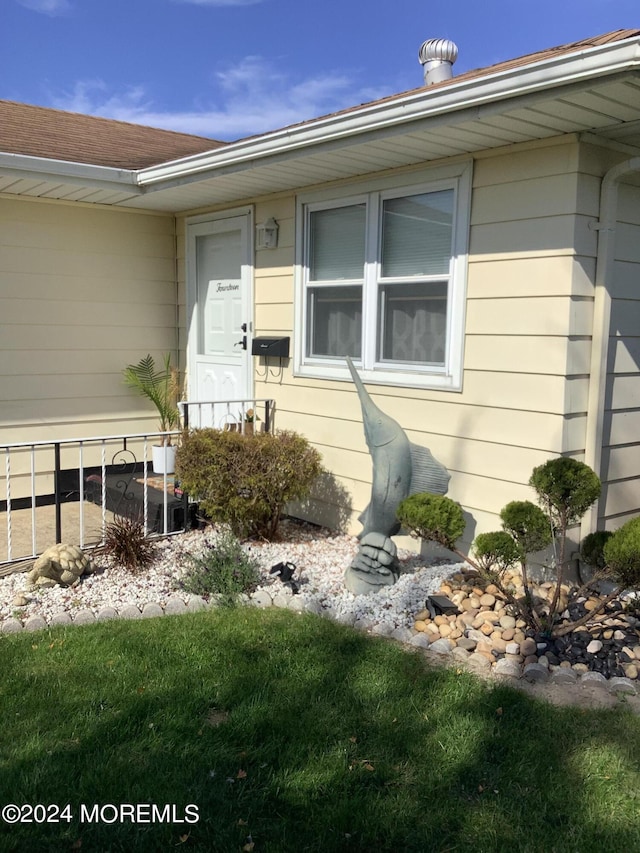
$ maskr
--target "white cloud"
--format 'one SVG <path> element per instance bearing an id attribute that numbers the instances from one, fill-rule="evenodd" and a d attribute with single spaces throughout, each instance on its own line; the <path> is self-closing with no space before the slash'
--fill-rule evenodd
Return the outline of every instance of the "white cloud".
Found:
<path id="1" fill-rule="evenodd" d="M 121 92 L 112 92 L 103 80 L 86 80 L 76 83 L 73 91 L 51 99 L 52 107 L 101 116 L 224 140 L 231 140 L 276 129 L 333 112 L 346 107 L 382 96 L 389 92 L 360 88 L 346 73 L 330 72 L 295 81 L 260 57 L 250 55 L 237 64 L 215 73 L 216 90 L 210 98 L 201 98 L 201 102 L 189 109 L 174 111 L 164 111 L 156 107 L 147 89 L 142 86 L 132 86 Z"/>
<path id="2" fill-rule="evenodd" d="M 71 4 L 66 0 L 17 0 L 18 3 L 24 7 L 32 10 L 53 16 L 65 13 L 71 9 Z"/>

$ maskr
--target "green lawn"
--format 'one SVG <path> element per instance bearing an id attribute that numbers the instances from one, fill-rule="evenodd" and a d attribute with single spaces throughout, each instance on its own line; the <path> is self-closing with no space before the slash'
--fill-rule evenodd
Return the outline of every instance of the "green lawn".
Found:
<path id="1" fill-rule="evenodd" d="M 0 638 L 1 663 L 0 796 L 2 803 L 71 805 L 61 823 L 0 825 L 0 851 L 155 851 L 172 850 L 281 852 L 288 851 L 525 851 L 571 853 L 640 850 L 640 719 L 624 711 L 587 711 L 553 708 L 506 687 L 491 686 L 462 671 L 429 669 L 420 656 L 320 618 L 246 608 L 135 622 L 124 621 Z M 200 815 L 197 823 L 81 822 L 81 805 L 174 804 L 177 820 L 191 803 Z M 108 807 L 102 815 L 111 821 L 120 813 Z"/>

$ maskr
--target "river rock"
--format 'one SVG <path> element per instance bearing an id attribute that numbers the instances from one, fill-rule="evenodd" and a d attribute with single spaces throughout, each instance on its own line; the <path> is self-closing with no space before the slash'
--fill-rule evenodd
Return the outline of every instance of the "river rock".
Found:
<path id="1" fill-rule="evenodd" d="M 433 642 L 429 647 L 430 650 L 439 654 L 448 654 L 454 649 L 454 644 L 448 639 L 443 638 Z"/>
<path id="2" fill-rule="evenodd" d="M 521 668 L 519 664 L 511 660 L 504 658 L 497 660 L 493 668 L 493 672 L 497 675 L 507 676 L 515 678 L 519 678 L 521 674 Z"/>
<path id="3" fill-rule="evenodd" d="M 429 640 L 425 633 L 418 633 L 410 637 L 409 641 L 408 641 L 410 645 L 415 646 L 421 648 L 428 648 L 432 645 Z M 435 642 L 442 642 L 439 640 Z M 446 642 L 448 641 L 441 641 Z"/>

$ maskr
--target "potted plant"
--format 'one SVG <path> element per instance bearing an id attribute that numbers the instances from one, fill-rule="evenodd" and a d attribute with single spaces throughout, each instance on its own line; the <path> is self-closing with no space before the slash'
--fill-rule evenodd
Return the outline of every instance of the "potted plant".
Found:
<path id="1" fill-rule="evenodd" d="M 244 425 L 240 424 L 241 430 L 247 435 L 254 435 L 254 422 L 259 419 L 252 408 L 246 410 L 243 417 Z"/>
<path id="2" fill-rule="evenodd" d="M 134 365 L 128 365 L 124 371 L 125 383 L 148 399 L 155 405 L 159 415 L 159 431 L 166 432 L 174 429 L 180 425 L 180 414 L 177 404 L 179 391 L 178 372 L 171 364 L 171 354 L 164 355 L 163 369 L 157 369 L 153 357 L 149 354 Z M 152 447 L 153 469 L 154 473 L 174 473 L 176 447 L 171 442 L 171 436 L 164 436 L 160 444 Z"/>

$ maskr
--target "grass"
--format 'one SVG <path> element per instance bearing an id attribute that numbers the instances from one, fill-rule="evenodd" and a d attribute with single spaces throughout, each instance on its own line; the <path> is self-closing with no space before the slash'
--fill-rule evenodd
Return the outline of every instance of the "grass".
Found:
<path id="1" fill-rule="evenodd" d="M 586 853 L 610 850 L 640 851 L 640 720 L 629 712 L 558 709 L 502 686 L 490 686 L 462 671 L 427 669 L 423 657 L 317 617 L 245 608 L 136 622 L 115 622 L 0 638 L 2 673 L 0 677 L 0 799 L 14 803 L 71 804 L 72 822 L 0 826 L 0 851 L 142 851 L 187 850 L 266 853 L 293 851 L 364 851 Z M 176 804 L 176 818 L 183 818 L 187 804 L 198 806 L 198 823 L 80 823 L 80 804 Z"/>

